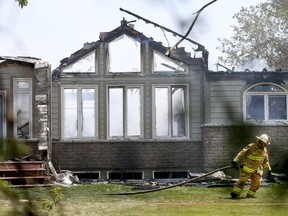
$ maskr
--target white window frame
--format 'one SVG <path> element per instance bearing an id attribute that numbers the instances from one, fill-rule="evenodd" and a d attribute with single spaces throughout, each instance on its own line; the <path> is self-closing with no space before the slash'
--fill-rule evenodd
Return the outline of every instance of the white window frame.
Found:
<path id="1" fill-rule="evenodd" d="M 152 104 L 153 110 L 152 108 L 153 127 L 152 125 L 153 133 L 153 138 L 158 139 L 182 139 L 189 138 L 189 86 L 186 84 L 168 84 L 166 85 L 152 85 L 152 95 L 153 101 L 152 99 Z M 172 108 L 171 89 L 174 87 L 183 87 L 185 88 L 184 101 L 185 102 L 184 106 L 186 111 L 185 114 L 185 128 L 186 136 L 173 136 L 172 115 Z M 157 136 L 156 131 L 156 104 L 155 97 L 156 99 L 155 90 L 157 88 L 169 88 L 168 111 L 169 118 L 168 121 L 168 135 L 166 136 Z"/>
<path id="2" fill-rule="evenodd" d="M 63 140 L 71 140 L 81 139 L 85 140 L 90 139 L 97 139 L 98 137 L 98 86 L 92 85 L 79 85 L 75 86 L 69 85 L 65 85 L 61 87 L 61 136 Z M 78 129 L 83 127 L 82 126 L 82 121 L 80 120 L 78 122 L 78 119 L 82 119 L 81 118 L 81 98 L 80 94 L 82 89 L 94 89 L 95 91 L 94 99 L 95 103 L 94 105 L 95 109 L 94 108 L 95 123 L 94 121 L 95 127 L 95 132 L 94 136 L 88 137 L 83 137 L 82 134 L 81 130 Z M 77 111 L 77 126 L 78 130 L 77 132 L 77 136 L 73 137 L 67 137 L 67 139 L 64 135 L 65 116 L 64 112 L 64 90 L 66 89 L 77 89 L 77 107 L 78 107 Z"/>
<path id="3" fill-rule="evenodd" d="M 107 88 L 106 93 L 107 91 L 107 135 L 108 139 L 138 139 L 143 138 L 144 134 L 143 133 L 143 85 L 116 85 L 118 86 L 112 85 L 108 85 Z M 110 107 L 109 102 L 109 89 L 111 88 L 122 88 L 124 91 L 122 100 L 123 102 L 123 136 L 110 136 L 110 120 L 109 111 Z M 140 134 L 138 137 L 137 135 L 133 136 L 129 136 L 128 133 L 128 125 L 127 102 L 126 98 L 127 94 L 127 89 L 129 88 L 139 88 L 140 90 Z"/>
<path id="4" fill-rule="evenodd" d="M 268 82 L 262 82 L 253 85 L 246 89 L 243 93 L 243 121 L 246 122 L 252 122 L 263 123 L 268 122 L 266 123 L 281 122 L 288 122 L 288 97 L 288 91 L 284 88 L 281 86 L 274 83 Z M 258 96 L 256 95 L 263 96 L 264 98 L 264 120 L 250 119 L 247 120 L 247 115 L 246 102 L 247 96 Z M 286 119 L 269 119 L 269 96 L 286 96 Z M 250 92 L 248 91 L 258 85 L 262 85 L 265 84 L 275 86 L 276 86 L 284 91 L 282 92 Z"/>
<path id="5" fill-rule="evenodd" d="M 33 123 L 32 118 L 33 114 L 32 103 L 32 90 L 33 92 L 32 83 L 32 78 L 14 78 L 13 81 L 13 112 L 14 118 L 13 131 L 14 137 L 15 137 L 18 139 L 32 139 L 33 137 Z M 18 126 L 17 121 L 17 109 L 16 105 L 17 103 L 16 98 L 16 94 L 27 94 L 29 95 L 29 99 L 28 104 L 29 108 L 29 135 L 27 138 L 17 138 L 17 131 Z M 17 88 L 17 82 L 28 82 L 29 84 L 29 88 Z"/>

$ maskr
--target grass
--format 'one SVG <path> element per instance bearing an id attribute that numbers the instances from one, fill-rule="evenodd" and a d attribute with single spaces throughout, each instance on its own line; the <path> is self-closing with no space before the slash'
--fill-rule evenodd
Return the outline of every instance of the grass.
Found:
<path id="1" fill-rule="evenodd" d="M 275 187 L 261 187 L 257 193 L 257 197 L 248 199 L 244 196 L 237 200 L 230 199 L 231 187 L 221 188 L 178 187 L 156 192 L 137 195 L 122 196 L 116 195 L 104 195 L 102 194 L 132 191 L 131 187 L 122 185 L 112 184 L 91 184 L 87 185 L 79 185 L 66 188 L 62 188 L 60 192 L 63 194 L 63 198 L 55 211 L 55 215 L 71 215 L 84 216 L 103 215 L 107 216 L 128 215 L 139 216 L 144 215 L 163 216 L 188 215 L 223 216 L 227 215 L 232 216 L 255 215 L 268 216 L 287 216 L 288 210 L 288 184 L 273 185 Z M 22 215 L 18 213 L 22 211 L 28 198 L 38 211 L 38 215 L 44 215 L 44 211 L 41 211 L 41 207 L 45 198 L 49 198 L 51 194 L 49 192 L 52 188 L 47 188 L 37 187 L 39 188 L 21 189 L 12 189 L 22 200 L 21 204 L 13 207 L 12 203 L 7 198 L 3 193 L 0 193 L 1 216 L 12 215 L 15 208 L 19 210 L 16 215 Z"/>

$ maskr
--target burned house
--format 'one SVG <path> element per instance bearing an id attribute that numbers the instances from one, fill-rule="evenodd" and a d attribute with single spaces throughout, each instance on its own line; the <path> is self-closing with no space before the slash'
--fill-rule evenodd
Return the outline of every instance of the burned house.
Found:
<path id="1" fill-rule="evenodd" d="M 47 160 L 47 156 L 51 147 L 49 137 L 49 100 L 51 69 L 48 63 L 38 58 L 28 57 L 16 57 L 0 56 L 0 120 L 1 155 L 0 153 L 0 178 L 9 181 L 9 182 L 19 180 L 18 176 L 30 182 L 35 180 L 33 175 L 38 175 L 40 170 L 46 172 L 45 164 Z M 29 173 L 23 172 L 29 170 Z M 43 180 L 44 176 L 40 178 Z"/>
<path id="2" fill-rule="evenodd" d="M 174 49 L 167 55 L 168 48 L 139 32 L 123 20 L 120 26 L 110 32 L 103 32 L 96 42 L 87 43 L 69 57 L 62 60 L 58 68 L 53 69 L 51 95 L 51 115 L 52 161 L 55 167 L 72 171 L 80 175 L 89 175 L 100 179 L 151 179 L 175 177 L 185 178 L 188 170 L 194 172 L 204 172 L 230 163 L 235 154 L 245 145 L 255 140 L 255 136 L 266 132 L 273 138 L 270 148 L 272 167 L 282 167 L 286 163 L 288 139 L 285 135 L 287 131 L 287 72 L 242 72 L 222 71 L 212 72 L 207 69 L 207 60 L 205 56 L 194 57 L 182 47 Z"/>

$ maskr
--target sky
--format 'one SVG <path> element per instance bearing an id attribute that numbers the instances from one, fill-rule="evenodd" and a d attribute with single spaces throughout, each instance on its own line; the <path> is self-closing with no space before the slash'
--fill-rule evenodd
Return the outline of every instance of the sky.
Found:
<path id="1" fill-rule="evenodd" d="M 181 39 L 167 32 L 163 33 L 161 29 L 118 9 L 122 8 L 160 25 L 172 30 L 180 34 L 185 35 L 195 16 L 195 13 L 203 6 L 213 0 L 29 0 L 28 6 L 21 9 L 15 0 L 0 0 L 0 56 L 27 56 L 40 58 L 50 63 L 53 70 L 60 65 L 60 61 L 83 47 L 84 43 L 98 41 L 100 32 L 109 32 L 120 26 L 120 22 L 124 18 L 128 21 L 134 21 L 135 29 L 144 34 L 145 36 L 154 38 L 154 40 L 163 42 L 164 46 L 174 46 L 176 42 Z M 218 0 L 203 10 L 200 15 L 189 37 L 192 40 L 206 47 L 209 53 L 209 70 L 216 70 L 216 66 L 220 52 L 215 48 L 221 45 L 217 38 L 230 38 L 233 34 L 231 26 L 237 24 L 236 20 L 232 18 L 234 14 L 240 11 L 241 7 L 247 7 L 264 2 L 266 0 Z M 188 42 L 183 42 L 177 47 L 185 47 L 186 51 L 194 55 L 194 50 L 196 46 Z"/>

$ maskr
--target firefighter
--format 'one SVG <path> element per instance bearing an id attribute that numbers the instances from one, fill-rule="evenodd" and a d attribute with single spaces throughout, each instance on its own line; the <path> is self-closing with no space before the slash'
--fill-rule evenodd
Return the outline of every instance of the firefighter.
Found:
<path id="1" fill-rule="evenodd" d="M 256 192 L 260 186 L 262 174 L 263 174 L 263 168 L 268 171 L 267 178 L 271 178 L 271 167 L 269 163 L 268 153 L 265 145 L 270 145 L 270 137 L 266 134 L 262 134 L 260 137 L 256 136 L 256 142 L 248 145 L 243 149 L 239 152 L 232 162 L 232 167 L 238 171 L 240 167 L 240 174 L 238 183 L 235 186 L 233 192 L 230 193 L 232 199 L 237 199 L 240 195 L 244 187 L 246 182 L 251 179 L 250 187 L 247 193 L 246 197 L 250 198 L 255 197 Z M 239 166 L 240 162 L 244 163 Z"/>

